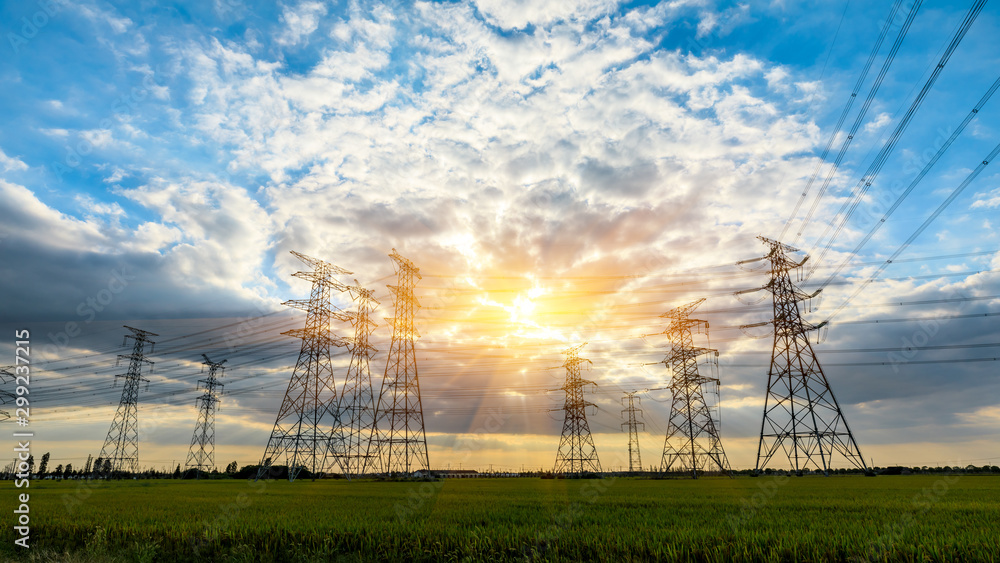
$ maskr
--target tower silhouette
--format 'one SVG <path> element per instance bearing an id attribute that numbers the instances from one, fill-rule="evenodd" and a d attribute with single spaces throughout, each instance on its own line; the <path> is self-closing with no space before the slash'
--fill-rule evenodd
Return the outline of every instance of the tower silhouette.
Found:
<path id="1" fill-rule="evenodd" d="M 368 471 L 387 474 L 408 474 L 421 469 L 430 470 L 414 344 L 418 334 L 414 325 L 414 317 L 419 304 L 413 293 L 416 280 L 421 278 L 418 268 L 394 249 L 389 255 L 394 262 L 398 280 L 396 285 L 388 285 L 394 296 L 394 318 L 388 319 L 393 329 L 385 372 L 377 403 L 376 418 L 368 448 Z"/>
<path id="2" fill-rule="evenodd" d="M 629 472 L 642 471 L 641 459 L 638 438 L 639 427 L 642 426 L 644 431 L 644 423 L 637 421 L 636 413 L 638 412 L 641 417 L 642 409 L 636 409 L 635 403 L 642 399 L 636 396 L 640 391 L 626 392 L 622 400 L 622 404 L 627 408 L 621 411 L 627 421 L 621 425 L 626 426 L 629 433 Z"/>
<path id="3" fill-rule="evenodd" d="M 365 473 L 369 465 L 368 446 L 375 421 L 375 396 L 373 391 L 370 364 L 371 358 L 378 350 L 370 344 L 370 335 L 378 324 L 370 318 L 379 303 L 373 296 L 374 291 L 363 287 L 355 279 L 355 285 L 348 288 L 357 305 L 356 311 L 351 313 L 351 322 L 356 330 L 351 345 L 351 359 L 340 397 L 339 418 L 344 445 L 343 454 L 340 465 L 348 478 Z"/>
<path id="4" fill-rule="evenodd" d="M 564 422 L 556 459 L 553 471 L 557 473 L 579 476 L 585 473 L 601 473 L 601 467 L 586 416 L 586 407 L 595 405 L 586 401 L 583 396 L 583 388 L 588 385 L 597 385 L 592 381 L 581 379 L 581 366 L 582 362 L 593 363 L 586 359 L 580 358 L 578 354 L 580 349 L 585 346 L 586 342 L 563 351 L 568 356 L 563 366 L 567 369 L 566 382 L 561 389 L 565 391 L 564 414 Z"/>
<path id="5" fill-rule="evenodd" d="M 862 455 L 813 349 L 807 333 L 821 326 L 815 326 L 801 319 L 799 303 L 820 293 L 807 294 L 798 289 L 791 280 L 790 273 L 804 264 L 808 256 L 797 262 L 786 255 L 799 250 L 767 237 L 758 237 L 768 248 L 767 256 L 755 260 L 767 260 L 770 265 L 770 281 L 760 290 L 767 290 L 773 296 L 773 319 L 765 324 L 773 324 L 773 346 L 756 465 L 756 472 L 762 471 L 777 452 L 782 451 L 787 457 L 792 469 L 798 473 L 810 468 L 818 469 L 828 476 L 834 452 L 840 453 L 857 468 L 868 471 Z"/>
<path id="6" fill-rule="evenodd" d="M 158 335 L 147 331 L 125 326 L 132 333 L 124 336 L 123 347 L 129 338 L 133 339 L 133 349 L 130 355 L 118 355 L 116 365 L 124 359 L 129 360 L 128 372 L 114 376 L 116 383 L 120 377 L 124 382 L 120 401 L 99 457 L 103 459 L 100 467 L 95 468 L 95 473 L 102 474 L 133 473 L 138 472 L 138 461 L 139 439 L 137 407 L 140 381 L 148 384 L 148 380 L 142 376 L 142 365 L 153 366 L 153 362 L 145 358 L 145 346 L 149 343 L 149 352 L 153 350 L 154 343 L 149 337 Z"/>
<path id="7" fill-rule="evenodd" d="M 198 471 L 209 471 L 215 468 L 214 459 L 215 431 L 215 414 L 219 400 L 224 385 L 218 381 L 218 377 L 222 377 L 224 369 L 223 365 L 227 361 L 217 362 L 212 361 L 203 353 L 204 364 L 210 368 L 208 377 L 199 381 L 200 387 L 204 389 L 204 394 L 196 399 L 199 414 L 186 461 L 186 468 L 192 468 Z"/>
<path id="8" fill-rule="evenodd" d="M 710 365 L 717 367 L 717 350 L 693 346 L 693 331 L 704 329 L 707 335 L 708 322 L 688 317 L 705 299 L 701 299 L 664 313 L 661 318 L 669 319 L 670 323 L 662 334 L 666 335 L 670 342 L 671 349 L 663 361 L 672 371 L 672 377 L 669 387 L 672 392 L 671 408 L 661 464 L 662 472 L 679 471 L 691 474 L 692 478 L 697 478 L 700 471 L 715 470 L 730 473 L 730 467 L 721 442 L 718 422 L 705 397 L 705 385 L 714 385 L 717 395 L 719 378 L 707 377 L 699 373 L 698 358 L 704 355 L 709 358 Z"/>
<path id="9" fill-rule="evenodd" d="M 0 369 L 0 384 L 6 384 L 15 381 L 15 376 L 16 366 L 7 366 Z M 0 404 L 14 403 L 16 399 L 15 394 L 5 390 L 0 390 Z M 0 423 L 10 418 L 10 413 L 5 410 L 0 410 Z"/>
<path id="10" fill-rule="evenodd" d="M 331 306 L 330 301 L 332 291 L 346 291 L 348 287 L 336 280 L 334 276 L 352 273 L 334 265 L 293 251 L 292 254 L 314 269 L 309 272 L 296 272 L 293 276 L 309 280 L 312 284 L 310 299 L 285 301 L 285 305 L 305 310 L 307 314 L 304 328 L 291 330 L 281 333 L 301 339 L 300 353 L 280 408 L 256 478 L 264 477 L 278 458 L 283 456 L 288 469 L 288 480 L 293 481 L 305 467 L 315 476 L 324 473 L 330 449 L 343 449 L 343 442 L 337 431 L 340 427 L 337 409 L 337 397 L 329 346 L 349 346 L 349 340 L 331 333 L 331 323 L 333 319 L 349 322 L 349 316 Z"/>

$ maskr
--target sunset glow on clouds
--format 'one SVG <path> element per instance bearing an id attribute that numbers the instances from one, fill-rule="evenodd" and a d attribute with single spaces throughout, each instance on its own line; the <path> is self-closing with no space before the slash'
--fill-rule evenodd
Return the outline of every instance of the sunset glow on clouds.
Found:
<path id="1" fill-rule="evenodd" d="M 584 341 L 598 390 L 590 423 L 607 466 L 626 456 L 619 411 L 621 392 L 664 384 L 662 311 L 704 297 L 712 347 L 720 349 L 724 444 L 735 467 L 752 467 L 771 340 L 750 338 L 737 327 L 770 318 L 770 301 L 744 306 L 731 293 L 766 283 L 764 271 L 736 268 L 735 261 L 762 255 L 757 235 L 777 237 L 809 180 L 890 6 L 832 3 L 672 1 L 668 2 L 291 2 L 274 5 L 218 0 L 213 4 L 139 8 L 102 2 L 62 3 L 32 35 L 22 29 L 41 5 L 7 5 L 1 11 L 8 51 L 0 64 L 4 121 L 0 136 L 4 326 L 31 326 L 40 346 L 49 345 L 51 373 L 39 377 L 54 458 L 81 459 L 98 451 L 120 391 L 110 386 L 123 323 L 157 332 L 166 343 L 139 414 L 146 424 L 161 413 L 141 451 L 142 464 L 165 465 L 184 455 L 192 427 L 200 354 L 231 359 L 218 427 L 219 460 L 252 463 L 262 453 L 298 344 L 278 333 L 302 324 L 300 313 L 283 312 L 280 302 L 308 295 L 291 249 L 346 267 L 381 300 L 378 318 L 391 316 L 392 247 L 421 267 L 418 356 L 432 466 L 449 464 L 456 435 L 478 432 L 487 413 L 505 412 L 502 424 L 475 455 L 478 464 L 549 466 L 560 429 L 561 350 Z M 919 337 L 926 347 L 1000 343 L 996 320 L 951 320 L 868 323 L 875 319 L 936 318 L 1000 310 L 997 172 L 989 167 L 881 277 L 837 317 L 817 351 L 864 453 L 880 464 L 950 464 L 997 456 L 995 363 L 921 364 L 919 360 L 996 356 L 996 348 L 927 348 L 898 365 L 887 355 Z M 987 6 L 956 52 L 861 207 L 819 267 L 832 271 L 879 219 L 885 194 L 896 197 L 995 80 L 997 6 Z M 810 252 L 900 118 L 968 7 L 954 2 L 927 3 L 917 18 L 810 226 L 794 244 Z M 998 139 L 997 100 L 992 100 L 878 234 L 824 292 L 809 319 L 820 322 L 864 281 L 986 156 Z M 669 400 L 661 391 L 646 400 L 645 458 L 658 463 Z M 125 289 L 81 316 L 80 305 L 107 288 L 114 271 L 129 273 Z M 381 326 L 373 371 L 380 381 L 390 332 Z M 67 321 L 80 324 L 81 335 L 63 338 Z M 928 459 L 926 443 L 950 445 Z"/>

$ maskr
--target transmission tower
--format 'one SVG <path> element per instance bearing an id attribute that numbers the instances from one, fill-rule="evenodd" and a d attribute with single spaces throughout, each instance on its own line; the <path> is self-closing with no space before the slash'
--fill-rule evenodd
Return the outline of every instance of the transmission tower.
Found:
<path id="1" fill-rule="evenodd" d="M 195 468 L 198 472 L 214 470 L 215 416 L 218 402 L 224 385 L 218 381 L 218 377 L 222 377 L 224 370 L 223 364 L 227 361 L 217 362 L 212 361 L 203 353 L 204 360 L 203 364 L 209 366 L 209 376 L 205 379 L 199 380 L 200 387 L 204 389 L 204 394 L 196 399 L 199 412 L 198 421 L 192 439 L 186 463 L 186 468 Z"/>
<path id="2" fill-rule="evenodd" d="M 288 300 L 284 304 L 307 312 L 305 328 L 291 330 L 281 333 L 301 339 L 300 352 L 264 454 L 256 479 L 263 478 L 280 456 L 284 458 L 288 471 L 288 480 L 292 482 L 305 467 L 315 476 L 324 472 L 327 458 L 331 448 L 337 450 L 343 447 L 342 438 L 337 435 L 340 428 L 330 346 L 349 346 L 349 340 L 331 334 L 331 323 L 333 319 L 349 322 L 349 316 L 330 306 L 331 291 L 345 291 L 349 288 L 337 281 L 334 276 L 352 273 L 331 264 L 294 251 L 291 253 L 314 269 L 308 272 L 297 272 L 292 275 L 313 282 L 309 300 Z"/>
<path id="3" fill-rule="evenodd" d="M 597 385 L 592 381 L 581 379 L 581 364 L 585 362 L 592 364 L 589 360 L 578 357 L 579 350 L 588 343 L 581 344 L 563 351 L 567 356 L 564 366 L 567 371 L 566 381 L 562 389 L 566 394 L 563 410 L 565 414 L 563 427 L 553 472 L 579 476 L 585 472 L 602 473 L 601 467 L 585 413 L 586 406 L 597 406 L 592 403 L 585 401 L 583 395 L 583 388 L 588 385 Z"/>
<path id="4" fill-rule="evenodd" d="M 642 410 L 634 408 L 636 401 L 641 401 L 641 397 L 635 397 L 641 391 L 633 391 L 626 393 L 622 400 L 622 404 L 627 407 L 621 412 L 625 416 L 626 422 L 622 423 L 623 427 L 627 426 L 629 434 L 629 473 L 643 470 L 642 469 L 638 437 L 639 426 L 642 426 L 644 431 L 644 422 L 637 422 L 636 412 L 641 416 Z"/>
<path id="5" fill-rule="evenodd" d="M 699 473 L 714 469 L 730 474 L 730 467 L 720 439 L 718 422 L 705 398 L 706 386 L 713 385 L 717 397 L 719 379 L 699 374 L 698 358 L 704 355 L 708 356 L 710 365 L 717 368 L 718 352 L 713 349 L 693 346 L 693 331 L 708 330 L 708 321 L 688 318 L 705 299 L 701 299 L 664 313 L 661 318 L 669 319 L 670 323 L 662 334 L 666 335 L 670 342 L 671 349 L 663 361 L 673 372 L 669 388 L 672 392 L 671 407 L 660 470 L 667 472 L 675 469 L 697 478 Z"/>
<path id="6" fill-rule="evenodd" d="M 16 371 L 16 366 L 7 366 L 0 369 L 0 384 L 6 384 L 15 380 L 14 372 Z M 17 397 L 11 392 L 4 390 L 0 390 L 0 404 L 14 403 Z M 10 413 L 5 410 L 0 410 L 0 422 L 10 419 Z"/>
<path id="7" fill-rule="evenodd" d="M 790 271 L 803 265 L 809 256 L 796 263 L 785 254 L 799 250 L 767 237 L 758 237 L 768 248 L 767 256 L 753 260 L 767 260 L 770 264 L 770 281 L 758 290 L 766 290 L 773 295 L 773 320 L 748 326 L 773 325 L 773 347 L 756 466 L 757 473 L 763 470 L 772 456 L 780 450 L 785 453 L 793 470 L 797 473 L 813 468 L 829 474 L 833 452 L 839 452 L 858 468 L 868 471 L 861 453 L 813 350 L 807 333 L 824 325 L 814 326 L 801 318 L 798 302 L 817 296 L 818 292 L 806 295 L 791 282 Z"/>
<path id="8" fill-rule="evenodd" d="M 343 456 L 339 463 L 348 478 L 365 473 L 368 464 L 368 441 L 371 436 L 375 421 L 375 404 L 370 367 L 370 359 L 378 350 L 370 344 L 370 335 L 378 325 L 370 318 L 380 302 L 373 297 L 374 291 L 363 287 L 355 279 L 355 285 L 348 288 L 357 305 L 357 310 L 351 314 L 351 322 L 356 330 L 351 346 L 351 360 L 340 398 L 339 408 L 341 429 L 344 441 Z"/>
<path id="9" fill-rule="evenodd" d="M 386 286 L 394 293 L 394 317 L 388 320 L 394 328 L 384 376 L 377 404 L 376 419 L 368 449 L 368 471 L 389 474 L 408 474 L 421 469 L 430 470 L 414 346 L 415 339 L 419 336 L 414 326 L 414 317 L 419 305 L 413 293 L 415 279 L 421 279 L 418 268 L 394 249 L 389 256 L 393 259 L 397 275 L 397 285 Z"/>
<path id="10" fill-rule="evenodd" d="M 148 337 L 159 336 L 147 331 L 125 326 L 132 333 L 124 336 L 123 347 L 129 338 L 133 339 L 133 352 L 128 355 L 118 355 L 116 365 L 124 359 L 130 360 L 127 373 L 116 375 L 116 383 L 120 377 L 124 379 L 121 399 L 100 454 L 103 460 L 102 467 L 94 469 L 96 473 L 111 474 L 125 472 L 134 473 L 138 471 L 138 458 L 139 440 L 137 408 L 140 381 L 148 384 L 148 380 L 142 376 L 142 368 L 145 363 L 152 367 L 153 362 L 145 358 L 145 347 L 147 343 L 151 353 L 155 343 Z"/>

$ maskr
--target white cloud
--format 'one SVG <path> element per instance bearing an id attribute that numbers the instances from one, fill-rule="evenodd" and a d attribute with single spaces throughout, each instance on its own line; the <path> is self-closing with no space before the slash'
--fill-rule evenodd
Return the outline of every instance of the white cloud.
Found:
<path id="1" fill-rule="evenodd" d="M 28 165 L 18 158 L 9 156 L 0 148 L 0 165 L 4 172 L 15 171 L 23 171 L 28 169 Z"/>
<path id="2" fill-rule="evenodd" d="M 891 115 L 885 112 L 882 112 L 870 121 L 864 126 L 864 130 L 869 133 L 877 131 L 881 129 L 891 122 Z"/>
<path id="3" fill-rule="evenodd" d="M 40 132 L 48 136 L 55 137 L 59 137 L 64 138 L 69 136 L 69 130 L 62 128 L 44 128 L 39 130 Z"/>
<path id="4" fill-rule="evenodd" d="M 972 203 L 971 208 L 975 209 L 978 208 L 987 208 L 991 209 L 996 207 L 1000 207 L 1000 188 L 996 188 L 988 192 L 981 194 L 977 194 L 976 200 Z"/>
<path id="5" fill-rule="evenodd" d="M 266 212 L 241 188 L 223 183 L 187 180 L 178 183 L 157 179 L 141 187 L 122 192 L 125 196 L 156 213 L 161 225 L 145 224 L 140 226 L 140 236 L 135 245 L 149 250 L 159 243 L 170 270 L 176 273 L 179 282 L 194 286 L 204 285 L 235 288 L 239 291 L 250 291 L 242 286 L 255 279 L 261 267 L 261 260 L 268 247 L 273 225 Z M 161 246 L 177 243 L 168 250 Z"/>
<path id="6" fill-rule="evenodd" d="M 125 171 L 118 167 L 115 167 L 111 175 L 101 180 L 105 183 L 116 183 L 120 181 L 128 175 Z"/>
<path id="7" fill-rule="evenodd" d="M 80 136 L 88 142 L 93 147 L 100 148 L 104 148 L 110 145 L 113 141 L 111 131 L 107 129 L 97 129 L 93 130 L 80 131 Z"/>
<path id="8" fill-rule="evenodd" d="M 281 20 L 285 25 L 285 30 L 276 38 L 279 44 L 287 46 L 293 46 L 302 42 L 318 28 L 320 19 L 327 11 L 325 5 L 320 2 L 303 2 L 293 8 L 285 7 L 281 16 Z"/>
<path id="9" fill-rule="evenodd" d="M 611 12 L 618 6 L 620 0 L 567 0 L 559 2 L 539 2 L 531 0 L 475 0 L 476 8 L 489 23 L 505 29 L 522 29 L 529 25 L 544 27 L 560 21 L 576 21 L 585 22 L 594 20 Z"/>
<path id="10" fill-rule="evenodd" d="M 122 34 L 129 30 L 133 23 L 129 18 L 122 16 L 117 16 L 109 10 L 105 10 L 81 4 L 75 7 L 86 17 L 96 23 L 105 23 L 115 34 Z"/>
<path id="11" fill-rule="evenodd" d="M 37 233 L 46 246 L 59 249 L 70 249 L 79 250 L 84 249 L 97 250 L 106 249 L 108 240 L 102 229 L 102 225 L 89 221 L 82 221 L 64 214 L 40 201 L 31 190 L 23 186 L 0 180 L 0 199 L 7 211 L 6 227 L 13 232 L 26 233 Z"/>

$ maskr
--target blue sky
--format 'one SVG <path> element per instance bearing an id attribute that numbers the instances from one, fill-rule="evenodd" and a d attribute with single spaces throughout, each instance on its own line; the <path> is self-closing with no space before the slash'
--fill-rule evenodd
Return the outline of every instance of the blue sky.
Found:
<path id="1" fill-rule="evenodd" d="M 535 365 L 559 365 L 560 338 L 604 342 L 592 355 L 609 390 L 661 377 L 643 366 L 661 353 L 640 339 L 654 330 L 658 312 L 708 294 L 708 310 L 735 310 L 731 290 L 762 283 L 757 278 L 726 279 L 731 270 L 708 268 L 761 254 L 757 234 L 776 237 L 797 203 L 893 3 L 889 2 L 614 2 L 311 2 L 263 3 L 217 0 L 213 3 L 156 5 L 100 2 L 2 4 L 0 182 L 5 223 L 0 227 L 5 323 L 36 324 L 42 336 L 81 319 L 78 306 L 106 286 L 112 271 L 127 269 L 135 278 L 61 354 L 72 357 L 112 346 L 121 320 L 155 323 L 168 339 L 279 308 L 308 289 L 289 276 L 300 267 L 287 251 L 298 250 L 352 270 L 362 283 L 381 288 L 393 272 L 386 254 L 394 247 L 430 273 L 420 298 L 435 301 L 444 287 L 458 287 L 470 299 L 423 311 L 424 355 L 432 373 L 450 346 L 524 346 Z M 830 326 L 826 348 L 895 348 L 921 331 L 916 322 L 863 323 L 881 318 L 944 316 L 996 310 L 998 289 L 998 172 L 990 165 L 900 258 L 874 283 Z M 863 446 L 883 459 L 918 462 L 928 443 L 942 449 L 934 461 L 995 457 L 1000 415 L 993 363 L 909 365 L 903 373 L 844 367 L 829 370 Z M 996 79 L 998 8 L 988 4 L 970 29 L 821 267 L 837 266 L 882 215 L 876 197 L 897 195 Z M 813 220 L 796 244 L 816 255 L 818 239 L 909 106 L 967 11 L 968 3 L 924 1 Z M 997 99 L 990 102 L 880 231 L 826 291 L 813 320 L 838 306 L 987 155 L 999 140 Z M 717 335 L 732 385 L 722 392 L 733 431 L 760 423 L 761 369 L 738 368 L 769 346 L 730 329 Z M 224 447 L 248 463 L 265 442 L 275 395 L 248 390 L 229 412 L 242 437 Z M 89 434 L 52 421 L 65 443 L 103 438 L 103 410 L 117 402 L 116 391 L 82 367 L 65 369 L 99 397 L 91 404 L 59 403 L 94 422 Z M 561 291 L 598 289 L 606 311 L 634 304 L 627 314 L 608 313 L 607 329 L 550 321 L 593 303 L 545 304 Z M 477 307 L 513 308 L 515 296 L 536 304 L 539 317 L 485 328 L 453 318 Z M 1000 342 L 995 321 L 947 322 L 927 346 Z M 530 460 L 551 458 L 555 425 L 527 419 L 504 432 L 538 444 Z M 432 450 L 447 460 L 448 437 L 478 426 L 472 414 L 441 419 Z M 186 430 L 191 402 L 183 397 L 184 382 L 166 371 L 162 385 L 180 390 L 160 405 Z M 846 123 L 852 123 L 911 3 L 904 2 Z M 261 360 L 244 369 L 262 380 L 281 382 L 285 358 Z M 604 447 L 618 448 L 616 396 L 606 395 Z M 995 354 L 995 348 L 923 350 L 922 359 L 969 358 Z M 729 327 L 766 318 L 766 309 L 713 315 L 713 326 Z M 732 435 L 734 464 L 751 466 L 752 430 Z M 511 366 L 502 362 L 476 367 L 482 390 L 503 386 L 492 379 Z M 871 362 L 883 355 L 841 353 L 829 362 Z M 441 412 L 449 409 L 446 389 L 460 385 L 444 374 L 441 380 Z M 177 446 L 157 445 L 157 461 L 188 438 L 178 429 Z M 504 437 L 482 460 L 515 447 Z M 910 301 L 935 303 L 881 308 L 876 304 Z M 683 292 L 656 290 L 684 278 Z M 86 457 L 90 442 L 65 454 Z M 500 288 L 500 274 L 522 281 Z M 635 274 L 633 282 L 601 279 Z M 814 185 L 798 217 L 813 203 Z"/>

